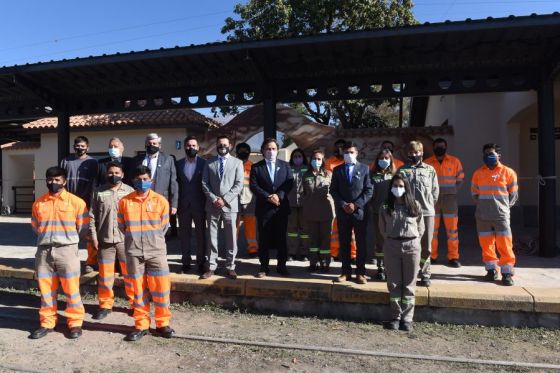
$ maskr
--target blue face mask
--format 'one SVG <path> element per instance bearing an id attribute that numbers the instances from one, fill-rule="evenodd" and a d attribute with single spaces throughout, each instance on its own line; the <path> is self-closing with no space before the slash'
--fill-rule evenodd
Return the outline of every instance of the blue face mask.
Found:
<path id="1" fill-rule="evenodd" d="M 386 159 L 379 159 L 378 162 L 377 161 L 379 167 L 383 170 L 390 166 L 390 161 Z"/>
<path id="2" fill-rule="evenodd" d="M 490 153 L 492 154 L 485 154 L 483 158 L 484 163 L 489 167 L 491 167 L 496 166 L 498 162 L 498 158 L 496 154 Z"/>
<path id="3" fill-rule="evenodd" d="M 311 165 L 313 169 L 317 170 L 321 167 L 322 163 L 322 160 L 312 159 L 311 161 Z"/>
<path id="4" fill-rule="evenodd" d="M 119 158 L 121 156 L 120 151 L 118 148 L 109 148 L 108 151 L 109 156 L 112 158 Z"/>
<path id="5" fill-rule="evenodd" d="M 145 181 L 139 180 L 135 180 L 133 183 L 133 187 L 138 191 L 145 192 L 149 190 L 150 189 L 152 185 L 152 181 L 151 180 Z"/>

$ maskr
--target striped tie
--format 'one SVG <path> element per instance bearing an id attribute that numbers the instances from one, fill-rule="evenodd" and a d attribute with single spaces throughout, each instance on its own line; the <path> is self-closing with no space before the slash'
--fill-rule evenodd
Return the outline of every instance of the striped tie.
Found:
<path id="1" fill-rule="evenodd" d="M 223 177 L 224 171 L 224 158 L 222 157 L 220 157 L 220 162 L 219 171 L 220 179 L 224 178 Z"/>

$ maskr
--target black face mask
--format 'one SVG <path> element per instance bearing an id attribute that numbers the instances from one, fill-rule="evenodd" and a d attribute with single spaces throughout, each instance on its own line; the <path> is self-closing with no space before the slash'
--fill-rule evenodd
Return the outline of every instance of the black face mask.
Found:
<path id="1" fill-rule="evenodd" d="M 58 193 L 64 186 L 63 184 L 53 183 L 47 183 L 47 187 L 50 193 Z"/>
<path id="2" fill-rule="evenodd" d="M 147 154 L 152 155 L 158 152 L 159 152 L 160 148 L 157 146 L 152 145 L 148 145 L 147 147 L 146 145 L 146 150 Z"/>
<path id="3" fill-rule="evenodd" d="M 217 151 L 219 155 L 224 156 L 228 154 L 229 152 L 230 151 L 228 146 L 226 145 L 220 145 L 217 147 Z"/>
<path id="4" fill-rule="evenodd" d="M 440 157 L 446 154 L 446 148 L 439 147 L 435 147 L 437 148 L 434 148 L 434 154 L 439 157 Z"/>
<path id="5" fill-rule="evenodd" d="M 244 161 L 248 159 L 250 155 L 250 152 L 244 151 L 238 151 L 237 154 L 238 158 Z"/>
<path id="6" fill-rule="evenodd" d="M 193 148 L 188 148 L 190 149 L 186 149 L 185 152 L 187 157 L 192 158 L 196 157 L 198 150 Z"/>
<path id="7" fill-rule="evenodd" d="M 409 161 L 413 164 L 418 164 L 421 160 L 422 162 L 422 155 L 418 155 L 414 156 L 408 156 Z"/>
<path id="8" fill-rule="evenodd" d="M 76 155 L 80 157 L 84 155 L 85 153 L 86 155 L 87 149 L 84 149 L 75 147 L 74 150 Z"/>
<path id="9" fill-rule="evenodd" d="M 111 175 L 106 178 L 107 182 L 112 185 L 117 185 L 120 181 L 121 183 L 122 178 L 121 176 Z"/>

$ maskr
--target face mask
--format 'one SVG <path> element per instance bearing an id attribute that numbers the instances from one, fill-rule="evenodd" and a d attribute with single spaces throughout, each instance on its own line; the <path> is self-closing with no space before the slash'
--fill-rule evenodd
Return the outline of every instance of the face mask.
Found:
<path id="1" fill-rule="evenodd" d="M 267 160 L 271 161 L 275 161 L 277 156 L 277 151 L 275 150 L 265 150 L 265 154 L 264 155 Z"/>
<path id="2" fill-rule="evenodd" d="M 148 145 L 147 147 L 146 145 L 146 150 L 147 154 L 152 155 L 157 153 L 161 149 L 157 146 L 153 145 Z"/>
<path id="3" fill-rule="evenodd" d="M 405 188 L 403 187 L 393 187 L 392 186 L 391 191 L 395 197 L 399 198 L 403 196 L 405 193 Z"/>
<path id="4" fill-rule="evenodd" d="M 434 148 L 434 154 L 439 157 L 444 156 L 446 152 L 446 148 L 439 147 L 435 147 L 437 148 Z"/>
<path id="5" fill-rule="evenodd" d="M 422 155 L 416 155 L 414 156 L 408 156 L 408 160 L 413 164 L 417 164 L 422 161 Z"/>
<path id="6" fill-rule="evenodd" d="M 356 155 L 352 154 L 349 154 L 345 153 L 344 156 L 344 160 L 346 164 L 355 164 L 356 162 Z"/>
<path id="7" fill-rule="evenodd" d="M 244 151 L 239 151 L 237 154 L 238 158 L 244 161 L 248 159 L 250 155 L 250 152 Z"/>
<path id="8" fill-rule="evenodd" d="M 492 154 L 485 154 L 483 158 L 484 163 L 489 167 L 492 167 L 498 164 L 498 158 L 496 154 L 490 153 Z"/>
<path id="9" fill-rule="evenodd" d="M 228 154 L 229 152 L 230 151 L 228 146 L 226 145 L 220 145 L 217 147 L 217 151 L 220 156 L 224 156 Z"/>
<path id="10" fill-rule="evenodd" d="M 303 163 L 303 158 L 299 157 L 301 158 L 293 158 L 293 164 L 296 166 L 301 166 Z"/>
<path id="11" fill-rule="evenodd" d="M 185 152 L 187 157 L 192 158 L 196 157 L 198 150 L 193 148 L 188 148 L 190 149 L 186 149 Z"/>
<path id="12" fill-rule="evenodd" d="M 121 176 L 112 175 L 107 177 L 107 182 L 112 185 L 117 185 L 120 181 L 121 183 L 122 178 Z"/>
<path id="13" fill-rule="evenodd" d="M 121 154 L 120 155 L 120 150 L 117 148 L 109 148 L 108 151 L 109 156 L 112 158 L 119 158 Z"/>
<path id="14" fill-rule="evenodd" d="M 390 166 L 390 161 L 385 159 L 379 159 L 378 162 L 377 161 L 379 167 L 384 170 L 385 169 Z"/>
<path id="15" fill-rule="evenodd" d="M 313 169 L 319 170 L 322 164 L 322 160 L 312 159 L 311 161 L 311 165 Z"/>
<path id="16" fill-rule="evenodd" d="M 85 153 L 86 155 L 87 149 L 85 149 L 74 147 L 75 154 L 80 157 L 81 155 L 82 157 Z"/>
<path id="17" fill-rule="evenodd" d="M 151 187 L 152 185 L 152 181 L 150 180 L 145 181 L 141 180 L 135 180 L 133 183 L 133 187 L 138 191 L 144 192 L 148 191 Z"/>
<path id="18" fill-rule="evenodd" d="M 54 194 L 59 192 L 64 186 L 63 184 L 53 183 L 47 183 L 47 187 L 49 191 L 49 192 Z"/>

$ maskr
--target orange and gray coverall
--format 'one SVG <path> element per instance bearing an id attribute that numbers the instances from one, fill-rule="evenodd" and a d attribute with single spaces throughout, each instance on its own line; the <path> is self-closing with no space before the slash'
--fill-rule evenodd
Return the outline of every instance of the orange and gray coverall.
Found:
<path id="1" fill-rule="evenodd" d="M 431 260 L 435 260 L 438 256 L 438 233 L 442 214 L 446 231 L 447 239 L 447 258 L 450 260 L 455 259 L 459 259 L 458 217 L 458 211 L 457 192 L 464 180 L 464 174 L 463 167 L 459 159 L 453 156 L 445 154 L 441 163 L 434 155 L 424 161 L 435 168 L 438 178 L 438 182 L 440 190 L 439 196 L 435 206 L 434 232 L 432 242 Z"/>
<path id="2" fill-rule="evenodd" d="M 492 170 L 485 165 L 476 170 L 472 177 L 471 192 L 476 205 L 475 215 L 479 240 L 482 251 L 482 258 L 487 270 L 494 270 L 499 264 L 502 274 L 513 273 L 513 268 L 515 264 L 515 256 L 513 250 L 513 243 L 510 225 L 510 209 L 516 202 L 518 198 L 518 191 L 517 176 L 514 170 L 498 162 L 497 166 Z M 496 253 L 496 249 L 500 256 L 499 261 Z"/>
<path id="3" fill-rule="evenodd" d="M 133 192 L 133 188 L 121 182 L 116 190 L 112 190 L 112 185 L 106 184 L 99 187 L 93 194 L 90 215 L 89 230 L 92 241 L 98 241 L 98 251 L 97 256 L 99 268 L 98 283 L 98 290 L 99 308 L 112 309 L 114 302 L 114 296 L 113 287 L 115 275 L 115 266 L 116 258 L 118 257 L 125 286 L 125 292 L 130 305 L 132 306 L 134 293 L 133 288 L 133 284 L 129 278 L 126 266 L 126 259 L 124 243 L 124 234 L 120 231 L 117 220 L 118 206 L 120 199 Z"/>
<path id="4" fill-rule="evenodd" d="M 130 194 L 120 200 L 118 212 L 118 223 L 125 236 L 125 247 L 127 267 L 129 277 L 133 283 L 134 293 L 133 307 L 134 311 L 135 329 L 146 330 L 150 328 L 150 301 L 154 303 L 154 320 L 157 328 L 168 326 L 171 318 L 170 305 L 170 281 L 165 234 L 169 220 L 169 203 L 165 197 L 150 189 L 145 199 L 140 198 L 136 192 Z"/>
<path id="5" fill-rule="evenodd" d="M 332 226 L 331 233 L 330 248 L 332 257 L 339 257 L 339 252 L 340 244 L 338 230 L 337 220 L 335 215 Z M 340 159 L 333 155 L 325 161 L 325 169 L 332 173 L 334 168 L 344 163 L 344 159 Z M 351 245 L 351 258 L 354 259 L 356 258 L 357 248 L 354 235 L 354 232 L 352 232 Z"/>
<path id="6" fill-rule="evenodd" d="M 41 327 L 52 329 L 56 326 L 57 316 L 57 294 L 60 283 L 65 294 L 67 305 L 65 311 L 68 328 L 81 327 L 84 319 L 84 307 L 81 300 L 79 285 L 80 285 L 80 262 L 78 254 L 78 245 L 80 237 L 87 235 L 89 216 L 85 202 L 80 198 L 64 190 L 58 196 L 46 193 L 33 203 L 32 210 L 32 226 L 37 236 L 37 250 L 35 260 L 36 275 L 41 296 L 41 306 L 39 311 Z"/>
<path id="7" fill-rule="evenodd" d="M 240 207 L 237 220 L 237 235 L 239 238 L 239 231 L 242 224 L 244 227 L 244 232 L 247 243 L 247 254 L 255 254 L 258 252 L 256 224 L 255 207 L 255 199 L 250 189 L 250 172 L 253 163 L 249 160 L 243 161 L 244 173 L 244 180 L 243 189 L 239 197 L 239 203 Z"/>

